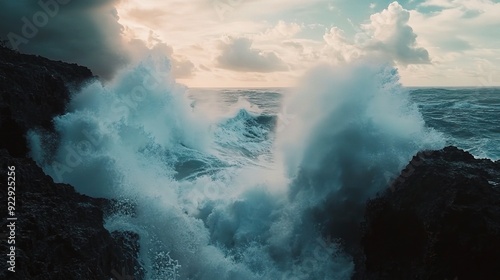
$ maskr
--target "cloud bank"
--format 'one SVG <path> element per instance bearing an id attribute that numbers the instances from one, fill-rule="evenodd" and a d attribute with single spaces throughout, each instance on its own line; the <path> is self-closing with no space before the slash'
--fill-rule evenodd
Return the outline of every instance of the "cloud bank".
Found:
<path id="1" fill-rule="evenodd" d="M 410 12 L 406 10 L 397 2 L 393 2 L 387 8 L 380 12 L 370 16 L 370 21 L 362 25 L 358 28 L 353 40 L 349 40 L 345 35 L 343 30 L 337 27 L 332 27 L 323 37 L 326 44 L 324 51 L 325 55 L 334 61 L 339 62 L 351 61 L 359 58 L 363 56 L 375 57 L 387 61 L 391 61 L 400 65 L 419 64 L 426 64 L 430 63 L 429 53 L 425 48 L 419 47 L 416 40 L 417 36 L 409 24 Z"/>
<path id="2" fill-rule="evenodd" d="M 8 45 L 24 53 L 36 54 L 56 60 L 77 63 L 88 67 L 96 74 L 106 79 L 112 78 L 116 70 L 125 65 L 129 60 L 122 36 L 123 26 L 118 23 L 118 17 L 115 6 L 119 0 L 88 0 L 84 1 L 68 0 L 21 1 L 3 1 L 0 11 L 1 22 L 0 27 L 0 35 L 3 39 L 8 41 Z"/>
<path id="3" fill-rule="evenodd" d="M 500 44 L 498 33 L 500 26 L 500 3 L 496 0 L 418 0 L 400 3 L 359 3 L 355 1 L 305 0 L 277 0 L 271 5 L 266 1 L 260 0 L 239 2 L 220 19 L 211 1 L 151 0 L 91 0 L 87 1 L 65 0 L 0 0 L 0 38 L 10 40 L 20 51 L 85 65 L 104 79 L 112 78 L 117 69 L 134 62 L 158 44 L 171 59 L 173 75 L 187 85 L 199 87 L 292 86 L 307 69 L 322 63 L 349 63 L 363 57 L 370 57 L 397 65 L 400 70 L 403 84 L 415 86 L 499 86 Z"/>
<path id="4" fill-rule="evenodd" d="M 244 72 L 270 72 L 287 70 L 286 64 L 273 52 L 265 52 L 252 48 L 252 40 L 245 38 L 237 38 L 235 39 L 230 39 L 228 43 L 223 43 L 221 47 L 220 46 L 221 52 L 217 59 L 219 67 L 230 70 Z"/>
<path id="5" fill-rule="evenodd" d="M 416 40 L 417 36 L 414 32 L 412 28 L 408 23 L 410 16 L 410 12 L 402 7 L 398 2 L 394 2 L 381 12 L 371 15 L 369 24 L 361 26 L 371 38 L 362 46 L 367 50 L 372 51 L 393 59 L 397 62 L 404 65 L 415 64 L 430 63 L 429 53 L 426 49 L 417 46 Z"/>

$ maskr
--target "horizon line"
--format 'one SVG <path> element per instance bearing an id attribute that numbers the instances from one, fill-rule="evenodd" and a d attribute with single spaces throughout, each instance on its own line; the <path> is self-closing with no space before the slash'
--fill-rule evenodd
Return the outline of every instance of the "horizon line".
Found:
<path id="1" fill-rule="evenodd" d="M 292 89 L 297 87 L 291 86 L 283 86 L 261 87 L 256 87 L 254 86 L 244 87 L 238 86 L 240 87 L 223 87 L 225 86 L 220 87 L 206 86 L 207 87 L 199 86 L 190 86 L 184 85 L 189 89 Z M 494 86 L 473 86 L 475 85 L 467 86 L 414 86 L 416 85 L 410 86 L 404 86 L 403 84 L 403 88 L 427 88 L 450 89 L 465 89 L 482 88 L 486 89 L 488 88 L 495 89 L 500 88 L 500 85 Z"/>

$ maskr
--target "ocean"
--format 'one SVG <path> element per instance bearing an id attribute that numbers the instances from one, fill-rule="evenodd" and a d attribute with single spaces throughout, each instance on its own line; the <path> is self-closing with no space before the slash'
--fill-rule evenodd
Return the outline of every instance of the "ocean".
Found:
<path id="1" fill-rule="evenodd" d="M 444 134 L 449 145 L 453 145 L 468 151 L 478 158 L 488 158 L 494 160 L 500 160 L 500 88 L 410 88 L 410 96 L 413 102 L 417 103 L 428 127 L 432 127 Z"/>
<path id="2" fill-rule="evenodd" d="M 340 68 L 326 67 L 311 71 L 298 88 L 246 89 L 189 89 L 175 83 L 163 61 L 151 59 L 123 72 L 111 83 L 104 85 L 97 81 L 91 83 L 74 95 L 65 114 L 54 118 L 55 132 L 31 131 L 28 135 L 33 159 L 56 181 L 72 184 L 79 192 L 96 197 L 112 198 L 122 202 L 113 215 L 107 217 L 105 226 L 109 231 L 128 230 L 140 235 L 140 259 L 148 279 L 349 279 L 355 267 L 348 249 L 358 243 L 357 228 L 362 219 L 366 200 L 385 190 L 387 185 L 419 150 L 455 145 L 468 150 L 477 157 L 500 159 L 499 139 L 500 89 L 473 89 L 405 88 L 399 84 L 397 71 L 391 67 L 359 64 Z"/>
<path id="3" fill-rule="evenodd" d="M 494 160 L 500 160 L 500 88 L 414 88 L 410 87 L 406 89 L 412 102 L 417 105 L 425 121 L 426 126 L 431 127 L 444 134 L 447 145 L 453 145 L 470 152 L 477 158 L 488 158 Z M 234 105 L 244 100 L 251 107 L 257 109 L 256 113 L 260 115 L 275 118 L 280 114 L 281 106 L 284 95 L 289 94 L 294 90 L 290 88 L 226 89 L 189 89 L 189 95 L 192 100 L 201 104 L 218 107 L 219 113 L 239 105 Z"/>

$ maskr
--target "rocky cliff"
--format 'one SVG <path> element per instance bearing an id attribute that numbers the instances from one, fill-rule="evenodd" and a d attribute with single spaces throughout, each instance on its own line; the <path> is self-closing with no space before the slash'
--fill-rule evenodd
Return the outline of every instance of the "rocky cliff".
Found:
<path id="1" fill-rule="evenodd" d="M 93 198 L 76 193 L 72 186 L 64 184 L 56 184 L 26 155 L 28 151 L 25 135 L 28 130 L 36 128 L 49 131 L 53 129 L 52 120 L 54 116 L 64 113 L 65 107 L 70 98 L 70 93 L 94 77 L 89 69 L 73 64 L 48 60 L 37 56 L 21 54 L 0 46 L 0 129 L 2 133 L 0 140 L 0 192 L 2 203 L 2 241 L 0 245 L 3 267 L 9 259 L 10 247 L 7 243 L 10 232 L 7 226 L 14 221 L 7 221 L 8 166 L 15 166 L 15 243 L 15 274 L 5 269 L 0 270 L 0 279 L 111 279 L 124 279 L 141 278 L 141 269 L 136 257 L 138 252 L 138 235 L 128 232 L 108 232 L 103 226 L 104 214 L 102 209 L 112 209 L 110 201 Z"/>
<path id="2" fill-rule="evenodd" d="M 16 274 L 0 269 L 0 279 L 140 279 L 144 275 L 136 257 L 139 249 L 137 235 L 130 232 L 109 232 L 102 226 L 105 213 L 113 210 L 112 202 L 79 194 L 69 185 L 55 183 L 27 156 L 26 131 L 34 128 L 52 131 L 52 117 L 63 113 L 72 91 L 94 77 L 88 69 L 77 65 L 52 61 L 38 56 L 22 55 L 0 46 L 0 129 L 2 133 L 0 140 L 0 192 L 3 208 L 7 205 L 7 166 L 15 166 L 16 190 L 15 220 L 16 244 Z M 500 162 L 476 159 L 468 153 L 452 146 L 442 150 L 422 152 L 416 155 L 386 192 L 368 202 L 361 232 L 361 242 L 355 259 L 357 271 L 355 279 L 500 279 L 500 270 L 496 269 L 500 261 Z M 10 248 L 4 233 L 0 247 L 4 265 Z M 5 208 L 2 212 L 2 233 L 6 232 L 8 223 Z"/>
<path id="3" fill-rule="evenodd" d="M 418 153 L 386 193 L 370 201 L 367 205 L 361 245 L 363 256 L 357 258 L 358 279 L 455 279 L 459 280 L 474 279 L 500 279 L 500 271 L 497 266 L 500 262 L 500 161 L 494 162 L 487 159 L 476 159 L 470 154 L 455 147 L 447 147 L 442 150 L 422 152 Z"/>

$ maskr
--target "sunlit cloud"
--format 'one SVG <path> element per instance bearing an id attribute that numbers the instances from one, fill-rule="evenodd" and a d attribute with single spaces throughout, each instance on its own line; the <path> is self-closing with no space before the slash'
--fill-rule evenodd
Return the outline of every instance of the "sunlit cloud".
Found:
<path id="1" fill-rule="evenodd" d="M 292 0 L 251 0 L 231 1 L 225 0 L 167 1 L 145 0 L 100 1 L 87 1 L 85 5 L 73 3 L 57 17 L 34 39 L 19 47 L 23 51 L 83 64 L 105 79 L 110 79 L 118 69 L 136 61 L 149 49 L 155 46 L 171 59 L 174 78 L 189 86 L 201 86 L 220 87 L 237 85 L 242 87 L 291 85 L 293 80 L 315 65 L 325 63 L 349 63 L 361 57 L 373 57 L 398 66 L 404 85 L 500 85 L 500 81 L 489 73 L 499 73 L 500 57 L 500 2 L 487 0 L 423 0 L 392 2 L 388 1 Z M 0 34 L 4 39 L 11 30 L 20 32 L 22 15 L 13 8 L 0 11 L 4 23 Z M 72 40 L 53 41 L 55 34 L 71 34 Z M 92 15 L 87 11 L 93 11 L 101 16 Z M 31 11 L 39 7 L 33 4 Z M 82 11 L 76 16 L 76 9 Z"/>

